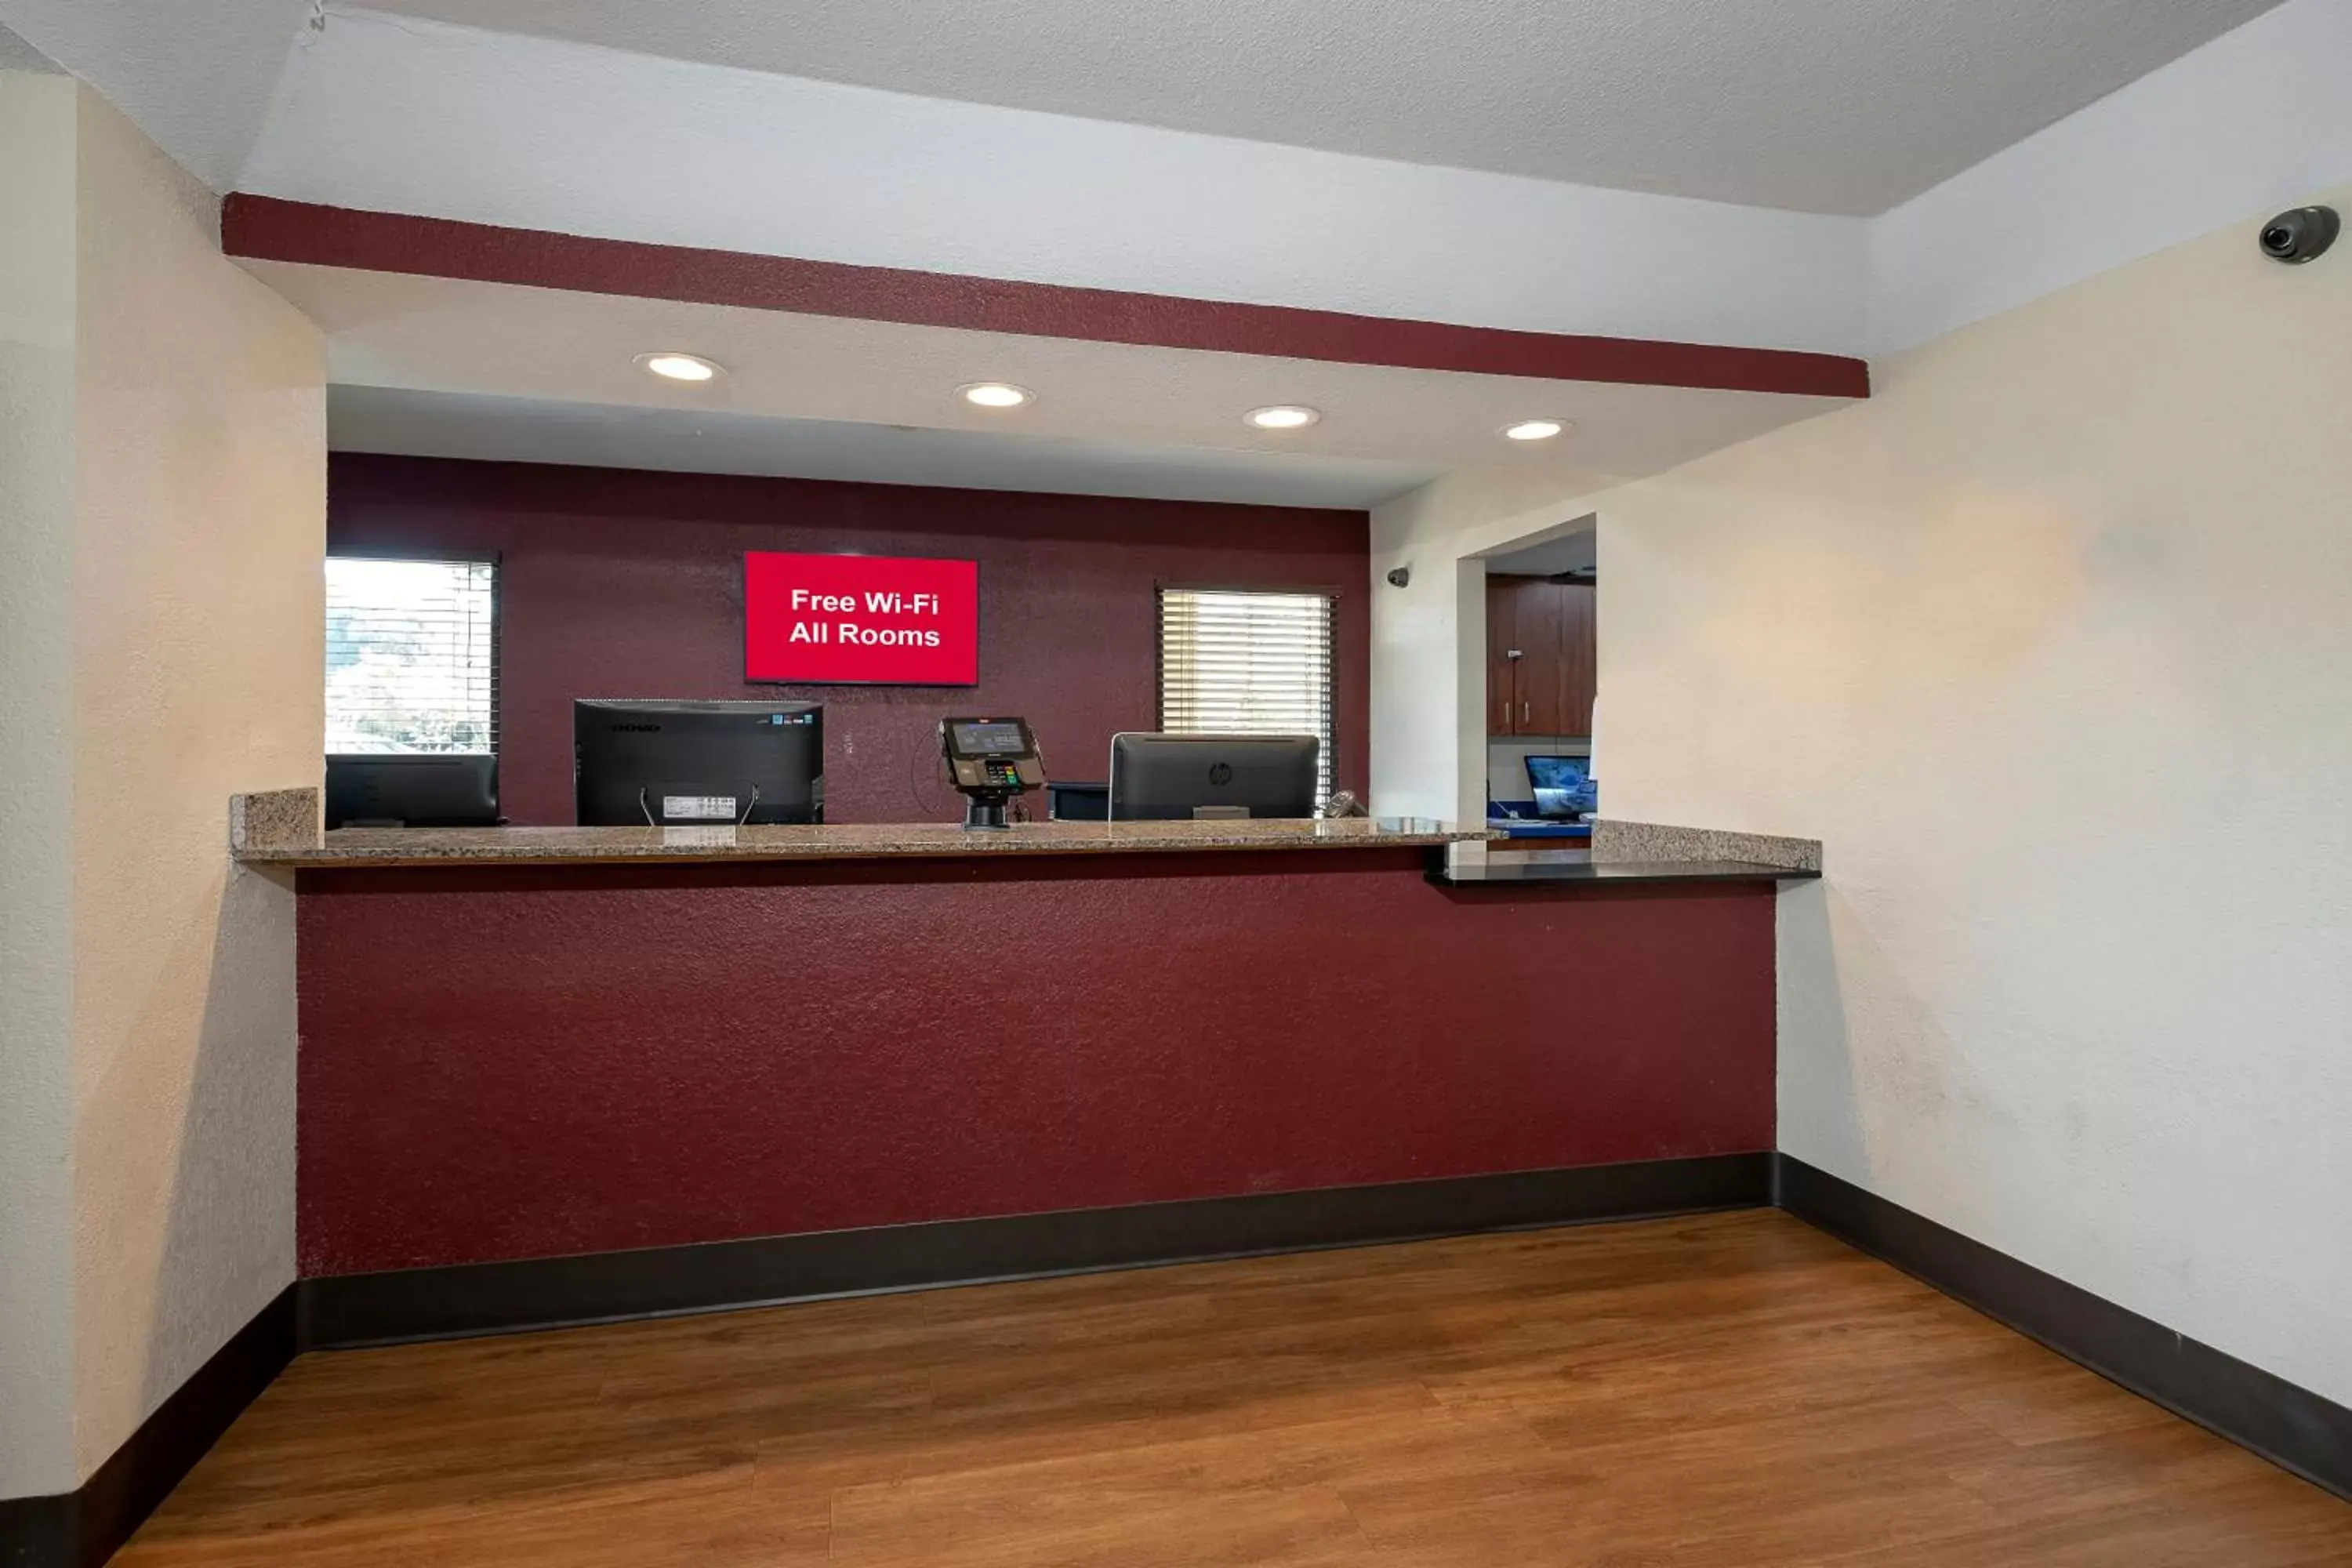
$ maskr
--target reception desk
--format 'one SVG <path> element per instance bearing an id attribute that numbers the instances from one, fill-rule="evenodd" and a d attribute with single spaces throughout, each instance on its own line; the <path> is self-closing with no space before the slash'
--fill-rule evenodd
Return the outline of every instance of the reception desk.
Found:
<path id="1" fill-rule="evenodd" d="M 1432 856 L 1484 830 L 1346 823 L 1045 824 L 986 835 L 931 826 L 748 829 L 688 837 L 655 828 L 353 832 L 239 846 L 240 861 L 297 880 L 299 1014 L 299 1250 L 316 1342 L 340 1342 L 1444 1230 L 1759 1201 L 1774 1131 L 1773 871 L 1621 886 L 1451 885 L 1431 878 Z"/>

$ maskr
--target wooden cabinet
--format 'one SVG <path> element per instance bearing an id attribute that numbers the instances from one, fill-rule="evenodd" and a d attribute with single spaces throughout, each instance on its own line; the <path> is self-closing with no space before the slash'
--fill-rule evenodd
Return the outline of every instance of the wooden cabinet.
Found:
<path id="1" fill-rule="evenodd" d="M 1559 649 L 1561 728 L 1556 733 L 1588 737 L 1591 731 L 1594 697 L 1597 687 L 1597 626 L 1596 590 L 1591 584 L 1558 584 L 1562 618 Z"/>
<path id="2" fill-rule="evenodd" d="M 1517 696 L 1516 734 L 1561 734 L 1566 690 L 1559 656 L 1565 622 L 1558 586 L 1538 579 L 1521 579 L 1513 586 L 1515 649 L 1519 657 L 1512 660 Z"/>
<path id="3" fill-rule="evenodd" d="M 1490 735 L 1507 735 L 1516 732 L 1519 700 L 1516 662 L 1524 657 L 1516 641 L 1516 579 L 1490 577 L 1486 580 L 1486 732 Z"/>
<path id="4" fill-rule="evenodd" d="M 1557 583 L 1542 578 L 1496 576 L 1487 581 L 1487 731 L 1489 735 L 1589 735 L 1597 668 L 1595 591 L 1591 585 Z"/>

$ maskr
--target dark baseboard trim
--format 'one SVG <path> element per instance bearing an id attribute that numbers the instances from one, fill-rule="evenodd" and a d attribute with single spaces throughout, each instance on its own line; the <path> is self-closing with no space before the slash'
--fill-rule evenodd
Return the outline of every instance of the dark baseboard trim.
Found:
<path id="1" fill-rule="evenodd" d="M 1776 1161 L 1776 1201 L 1785 1211 L 1895 1266 L 2095 1373 L 2346 1499 L 2352 1500 L 2352 1410 L 2089 1292 L 1783 1153 Z"/>
<path id="2" fill-rule="evenodd" d="M 296 1347 L 297 1290 L 290 1285 L 241 1329 L 158 1407 L 87 1482 L 72 1494 L 0 1501 L 0 1564 L 9 1568 L 98 1568 L 118 1550 L 292 1359 Z"/>
<path id="3" fill-rule="evenodd" d="M 73 1552 L 76 1510 L 79 1493 L 0 1500 L 0 1564 L 7 1568 L 62 1568 L 78 1563 Z"/>
<path id="4" fill-rule="evenodd" d="M 734 1309 L 819 1298 L 910 1289 L 1727 1208 L 1762 1206 L 1769 1202 L 1773 1156 L 1759 1152 L 899 1226 L 308 1279 L 299 1286 L 301 1347 L 342 1348 Z"/>

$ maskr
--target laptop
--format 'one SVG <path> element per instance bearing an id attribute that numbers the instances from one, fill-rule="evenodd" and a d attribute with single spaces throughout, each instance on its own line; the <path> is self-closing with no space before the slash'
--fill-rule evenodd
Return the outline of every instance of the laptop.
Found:
<path id="1" fill-rule="evenodd" d="M 1590 773 L 1590 758 L 1557 755 L 1528 755 L 1524 759 L 1538 818 L 1567 819 L 1597 810 L 1597 787 Z"/>

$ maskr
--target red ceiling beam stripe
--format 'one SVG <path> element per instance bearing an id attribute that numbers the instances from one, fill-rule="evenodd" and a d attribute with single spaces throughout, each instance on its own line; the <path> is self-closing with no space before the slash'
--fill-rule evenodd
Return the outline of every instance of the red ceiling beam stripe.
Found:
<path id="1" fill-rule="evenodd" d="M 1860 359 L 1811 353 L 1528 331 L 1139 293 L 608 239 L 315 205 L 241 194 L 229 196 L 222 212 L 222 247 L 230 257 L 1026 335 L 1340 363 L 1537 378 L 1857 398 L 1869 396 L 1869 366 Z"/>

